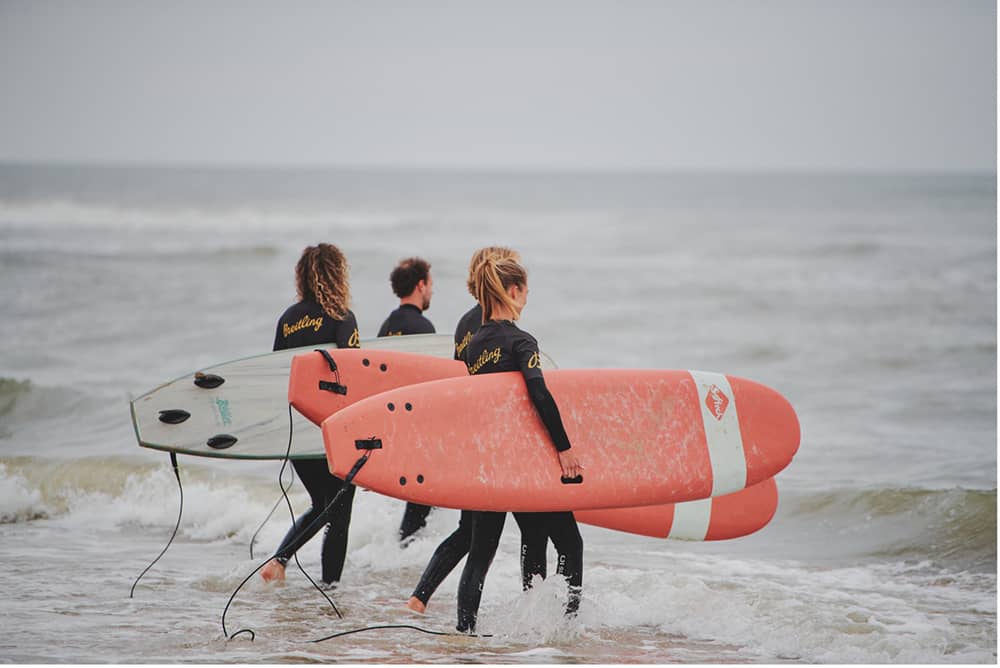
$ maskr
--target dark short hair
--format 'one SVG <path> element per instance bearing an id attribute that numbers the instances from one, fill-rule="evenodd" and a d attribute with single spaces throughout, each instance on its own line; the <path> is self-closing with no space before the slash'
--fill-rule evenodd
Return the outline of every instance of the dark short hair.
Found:
<path id="1" fill-rule="evenodd" d="M 394 294 L 400 298 L 405 298 L 412 294 L 420 280 L 427 280 L 430 272 L 431 264 L 419 257 L 412 257 L 400 261 L 390 275 L 390 281 Z"/>

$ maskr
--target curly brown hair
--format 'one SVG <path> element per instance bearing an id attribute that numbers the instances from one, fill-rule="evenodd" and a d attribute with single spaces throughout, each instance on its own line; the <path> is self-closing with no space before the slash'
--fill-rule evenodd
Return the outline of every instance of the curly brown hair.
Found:
<path id="1" fill-rule="evenodd" d="M 296 266 L 296 284 L 299 301 L 313 301 L 319 304 L 325 313 L 337 319 L 344 319 L 350 306 L 349 267 L 346 257 L 338 247 L 331 244 L 322 243 L 305 248 Z"/>
<path id="2" fill-rule="evenodd" d="M 395 295 L 400 298 L 405 298 L 412 294 L 421 280 L 427 281 L 430 273 L 431 265 L 424 259 L 417 257 L 412 257 L 400 261 L 390 274 L 390 283 Z"/>

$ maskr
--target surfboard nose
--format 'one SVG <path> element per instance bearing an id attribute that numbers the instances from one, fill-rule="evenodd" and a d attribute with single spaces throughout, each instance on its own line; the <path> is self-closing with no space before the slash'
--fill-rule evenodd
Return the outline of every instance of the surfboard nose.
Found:
<path id="1" fill-rule="evenodd" d="M 800 424 L 796 413 L 790 402 L 782 395 L 773 389 L 751 380 L 730 376 L 730 382 L 739 411 L 738 417 L 747 466 L 746 483 L 748 487 L 774 476 L 789 465 L 800 445 Z"/>

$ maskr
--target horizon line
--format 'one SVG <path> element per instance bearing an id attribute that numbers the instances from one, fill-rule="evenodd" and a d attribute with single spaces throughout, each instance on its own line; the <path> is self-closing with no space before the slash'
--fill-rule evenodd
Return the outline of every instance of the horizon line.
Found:
<path id="1" fill-rule="evenodd" d="M 466 174 L 631 175 L 656 175 L 699 174 L 710 175 L 729 174 L 750 175 L 833 174 L 852 175 L 904 174 L 997 175 L 996 164 L 991 168 L 920 166 L 908 167 L 883 167 L 787 166 L 778 167 L 718 166 L 600 166 L 574 167 L 559 165 L 492 165 L 356 163 L 260 163 L 126 160 L 108 161 L 21 159 L 0 158 L 0 167 L 124 169 L 151 170 L 260 171 L 332 171 L 366 173 L 427 173 Z"/>

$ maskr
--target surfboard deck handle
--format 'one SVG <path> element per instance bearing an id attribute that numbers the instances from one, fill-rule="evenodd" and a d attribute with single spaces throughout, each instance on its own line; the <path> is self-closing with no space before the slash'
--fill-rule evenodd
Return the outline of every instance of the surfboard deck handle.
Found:
<path id="1" fill-rule="evenodd" d="M 579 484 L 583 482 L 583 478 L 582 473 L 572 478 L 561 476 L 561 482 L 564 484 Z"/>
<path id="2" fill-rule="evenodd" d="M 330 354 L 326 349 L 316 349 L 313 351 L 321 354 L 327 362 L 331 372 L 336 375 L 336 382 L 324 381 L 319 381 L 319 389 L 323 391 L 329 391 L 336 394 L 347 395 L 347 387 L 339 382 L 340 378 L 337 364 Z"/>
<path id="3" fill-rule="evenodd" d="M 319 381 L 318 385 L 320 390 L 327 391 L 341 395 L 347 395 L 347 388 L 346 386 L 336 382 L 324 381 Z"/>
<path id="4" fill-rule="evenodd" d="M 201 372 L 196 372 L 193 383 L 199 387 L 205 389 L 213 389 L 221 385 L 225 382 L 224 378 L 215 374 L 205 374 Z"/>
<path id="5" fill-rule="evenodd" d="M 357 450 L 369 450 L 382 449 L 382 440 L 377 438 L 373 437 L 369 439 L 355 439 L 355 446 Z"/>

